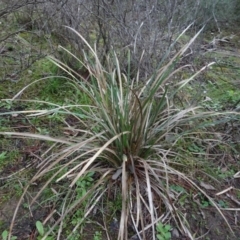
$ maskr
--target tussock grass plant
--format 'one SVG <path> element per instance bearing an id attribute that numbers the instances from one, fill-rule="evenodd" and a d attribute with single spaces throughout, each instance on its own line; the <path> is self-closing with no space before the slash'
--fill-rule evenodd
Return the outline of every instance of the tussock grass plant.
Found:
<path id="1" fill-rule="evenodd" d="M 82 217 L 68 232 L 68 237 L 73 236 L 86 218 L 92 216 L 93 209 L 97 208 L 109 198 L 113 199 L 121 194 L 121 213 L 119 217 L 118 240 L 124 240 L 129 239 L 134 235 L 142 239 L 156 239 L 156 224 L 160 222 L 171 221 L 180 231 L 191 239 L 195 239 L 181 209 L 177 208 L 178 194 L 169 186 L 180 185 L 187 186 L 204 195 L 220 213 L 225 220 L 224 216 L 214 200 L 199 186 L 189 177 L 187 161 L 180 162 L 175 160 L 179 154 L 174 152 L 174 146 L 182 136 L 186 137 L 190 132 L 188 123 L 196 121 L 196 126 L 200 119 L 219 114 L 206 112 L 195 106 L 190 106 L 182 109 L 178 106 L 174 106 L 172 101 L 175 94 L 197 75 L 212 63 L 202 69 L 189 78 L 183 81 L 178 81 L 173 77 L 186 66 L 175 68 L 177 62 L 187 50 L 199 33 L 173 57 L 156 71 L 146 82 L 141 80 L 137 71 L 134 78 L 130 77 L 130 55 L 128 59 L 129 66 L 125 75 L 121 69 L 116 52 L 108 57 L 105 67 L 101 64 L 96 49 L 92 48 L 80 34 L 72 29 L 88 47 L 91 55 L 84 54 L 83 60 L 75 58 L 89 73 L 88 80 L 52 56 L 48 58 L 69 75 L 69 81 L 88 96 L 91 104 L 73 106 L 81 109 L 81 116 L 71 111 L 71 106 L 59 106 L 50 111 L 38 110 L 28 112 L 28 116 L 40 116 L 59 111 L 78 118 L 81 128 L 68 128 L 77 134 L 65 138 L 55 138 L 27 133 L 3 133 L 30 138 L 37 138 L 54 142 L 58 151 L 48 156 L 43 154 L 42 161 L 38 166 L 38 171 L 31 181 L 31 183 L 42 178 L 50 173 L 49 178 L 32 201 L 32 203 L 37 200 L 45 188 L 53 182 L 69 184 L 69 188 L 62 188 L 65 192 L 57 193 L 63 198 L 61 208 L 57 219 L 42 239 L 45 239 L 55 231 L 59 240 L 64 232 L 64 227 L 76 210 L 84 206 Z M 90 174 L 94 180 L 80 197 L 76 196 L 75 189 L 79 179 L 86 177 Z M 11 232 L 17 213 L 17 208 L 10 228 Z M 173 90 L 168 91 L 168 84 L 174 85 Z M 172 141 L 168 143 L 170 135 Z M 193 131 L 197 131 L 195 125 Z M 69 54 L 74 55 L 65 49 Z"/>

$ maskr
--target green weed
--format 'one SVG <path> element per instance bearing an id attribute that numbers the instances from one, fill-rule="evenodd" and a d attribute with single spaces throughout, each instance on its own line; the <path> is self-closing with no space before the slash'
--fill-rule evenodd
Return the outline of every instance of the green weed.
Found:
<path id="1" fill-rule="evenodd" d="M 158 240 L 170 240 L 171 238 L 171 234 L 170 229 L 171 231 L 171 226 L 168 224 L 164 225 L 160 222 L 156 224 L 156 227 L 157 235 L 156 235 Z"/>
<path id="2" fill-rule="evenodd" d="M 2 165 L 4 161 L 7 157 L 7 152 L 1 152 L 0 155 L 0 167 Z"/>
<path id="3" fill-rule="evenodd" d="M 9 232 L 6 230 L 5 229 L 2 233 L 2 240 L 8 240 L 9 238 Z M 15 240 L 18 238 L 16 236 L 12 236 L 11 235 L 10 240 Z"/>
<path id="4" fill-rule="evenodd" d="M 94 235 L 93 240 L 102 240 L 102 232 L 98 231 L 96 231 Z"/>
<path id="5" fill-rule="evenodd" d="M 1 100 L 0 103 L 0 108 L 4 108 L 8 110 L 10 110 L 12 108 L 13 104 L 14 103 L 10 100 Z"/>
<path id="6" fill-rule="evenodd" d="M 43 238 L 45 233 L 45 229 L 42 222 L 38 221 L 36 223 L 36 228 L 38 232 L 39 236 L 38 235 L 37 240 L 42 240 Z M 48 236 L 44 239 L 49 240 L 53 240 L 56 238 L 49 236 Z"/>

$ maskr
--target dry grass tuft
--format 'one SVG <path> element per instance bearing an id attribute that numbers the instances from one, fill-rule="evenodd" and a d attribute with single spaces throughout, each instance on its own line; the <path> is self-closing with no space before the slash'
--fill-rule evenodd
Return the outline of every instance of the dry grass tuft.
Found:
<path id="1" fill-rule="evenodd" d="M 46 239 L 58 225 L 57 235 L 59 240 L 62 233 L 64 221 L 72 215 L 76 210 L 85 204 L 83 219 L 74 227 L 69 235 L 73 234 L 86 218 L 91 217 L 94 209 L 109 201 L 110 197 L 114 201 L 120 193 L 121 199 L 121 209 L 118 239 L 125 240 L 135 235 L 142 239 L 156 239 L 155 226 L 159 221 L 173 220 L 177 228 L 191 239 L 194 239 L 184 215 L 178 207 L 178 194 L 169 187 L 173 184 L 185 185 L 197 192 L 201 192 L 225 218 L 218 206 L 210 196 L 190 178 L 187 172 L 180 169 L 188 169 L 187 161 L 180 163 L 176 160 L 178 155 L 173 150 L 178 140 L 189 135 L 190 131 L 186 127 L 191 122 L 199 123 L 201 119 L 219 114 L 202 111 L 199 107 L 193 106 L 183 109 L 172 104 L 173 95 L 213 62 L 182 82 L 174 82 L 174 76 L 186 66 L 176 69 L 175 65 L 180 58 L 187 50 L 199 33 L 166 64 L 158 69 L 153 76 L 145 81 L 140 80 L 137 72 L 134 78 L 130 78 L 130 56 L 128 56 L 128 67 L 126 75 L 121 71 L 116 52 L 108 57 L 106 66 L 102 66 L 97 53 L 79 33 L 72 29 L 87 46 L 91 52 L 90 56 L 84 55 L 84 60 L 77 59 L 90 75 L 88 81 L 83 77 L 53 57 L 48 58 L 69 75 L 69 79 L 75 86 L 88 95 L 90 104 L 74 106 L 81 110 L 83 118 L 71 110 L 70 106 L 58 106 L 50 111 L 44 110 L 38 110 L 25 113 L 36 117 L 59 111 L 65 114 L 75 116 L 81 123 L 82 129 L 69 129 L 79 133 L 66 139 L 23 133 L 3 133 L 30 138 L 38 138 L 49 141 L 55 142 L 59 150 L 54 154 L 48 156 L 39 164 L 37 172 L 30 184 L 46 176 L 50 176 L 42 188 L 34 198 L 32 204 L 52 182 L 69 184 L 69 189 L 64 194 L 59 217 L 42 239 Z M 82 197 L 76 197 L 75 188 L 77 182 L 89 174 L 93 173 L 94 182 Z M 167 87 L 169 83 L 176 86 L 174 93 L 170 92 Z M 170 134 L 172 138 L 171 144 L 166 143 Z M 12 229 L 16 215 L 14 215 L 11 228 Z M 181 129 L 180 134 L 175 130 Z M 66 51 L 74 57 L 73 54 L 64 49 Z"/>

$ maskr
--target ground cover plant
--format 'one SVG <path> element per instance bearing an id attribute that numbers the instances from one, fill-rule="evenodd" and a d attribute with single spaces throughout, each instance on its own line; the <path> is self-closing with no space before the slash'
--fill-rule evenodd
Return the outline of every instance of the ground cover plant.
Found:
<path id="1" fill-rule="evenodd" d="M 185 104 L 182 106 L 175 104 L 173 100 L 181 89 L 202 71 L 208 67 L 206 66 L 185 80 L 180 81 L 174 77 L 187 66 L 176 67 L 177 63 L 186 52 L 197 36 L 190 40 L 170 61 L 162 62 L 160 67 L 148 80 L 141 79 L 138 70 L 132 78 L 130 53 L 127 60 L 127 71 L 122 71 L 116 53 L 109 55 L 104 66 L 99 59 L 97 49 L 92 48 L 82 36 L 72 29 L 89 49 L 90 54 L 85 54 L 83 59 L 75 58 L 85 69 L 90 75 L 87 79 L 54 57 L 48 58 L 69 75 L 63 78 L 88 97 L 85 104 L 72 104 L 64 105 L 47 103 L 51 108 L 39 110 L 20 111 L 30 117 L 38 117 L 59 114 L 71 116 L 75 122 L 75 126 L 67 129 L 72 134 L 68 137 L 52 137 L 28 133 L 6 132 L 2 134 L 50 141 L 56 144 L 46 151 L 52 153 L 46 155 L 38 165 L 38 171 L 25 189 L 18 206 L 19 206 L 30 185 L 41 179 L 45 179 L 45 184 L 32 200 L 33 204 L 51 184 L 54 188 L 54 193 L 62 202 L 56 206 L 58 214 L 54 216 L 54 222 L 47 231 L 41 231 L 42 239 L 46 239 L 54 234 L 57 238 L 80 239 L 84 234 L 84 224 L 89 217 L 94 219 L 93 212 L 100 214 L 106 234 L 109 238 L 110 232 L 107 226 L 116 218 L 117 239 L 160 239 L 159 232 L 164 231 L 168 240 L 170 229 L 163 226 L 174 226 L 181 234 L 193 239 L 195 237 L 178 203 L 179 193 L 185 191 L 195 193 L 201 193 L 202 198 L 212 204 L 225 220 L 227 225 L 231 228 L 221 211 L 219 205 L 206 191 L 210 185 L 196 183 L 188 171 L 192 163 L 180 152 L 175 151 L 181 139 L 190 139 L 192 146 L 189 151 L 201 151 L 193 143 L 199 133 L 198 127 L 202 127 L 205 131 L 212 122 L 215 116 L 224 116 L 216 112 L 206 112 L 202 109 L 195 106 Z M 106 218 L 106 209 L 110 202 L 118 203 L 118 211 L 113 210 Z M 17 207 L 9 232 L 11 233 L 17 212 Z M 19 95 L 24 91 L 20 91 L 14 98 Z M 73 58 L 73 54 L 65 49 Z M 63 184 L 62 188 L 55 184 Z"/>

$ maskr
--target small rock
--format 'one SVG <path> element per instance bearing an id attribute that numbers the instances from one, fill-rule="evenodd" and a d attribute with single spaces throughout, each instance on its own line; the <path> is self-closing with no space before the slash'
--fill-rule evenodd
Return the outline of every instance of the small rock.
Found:
<path id="1" fill-rule="evenodd" d="M 178 238 L 179 238 L 180 235 L 178 230 L 175 228 L 172 230 L 172 236 Z"/>

